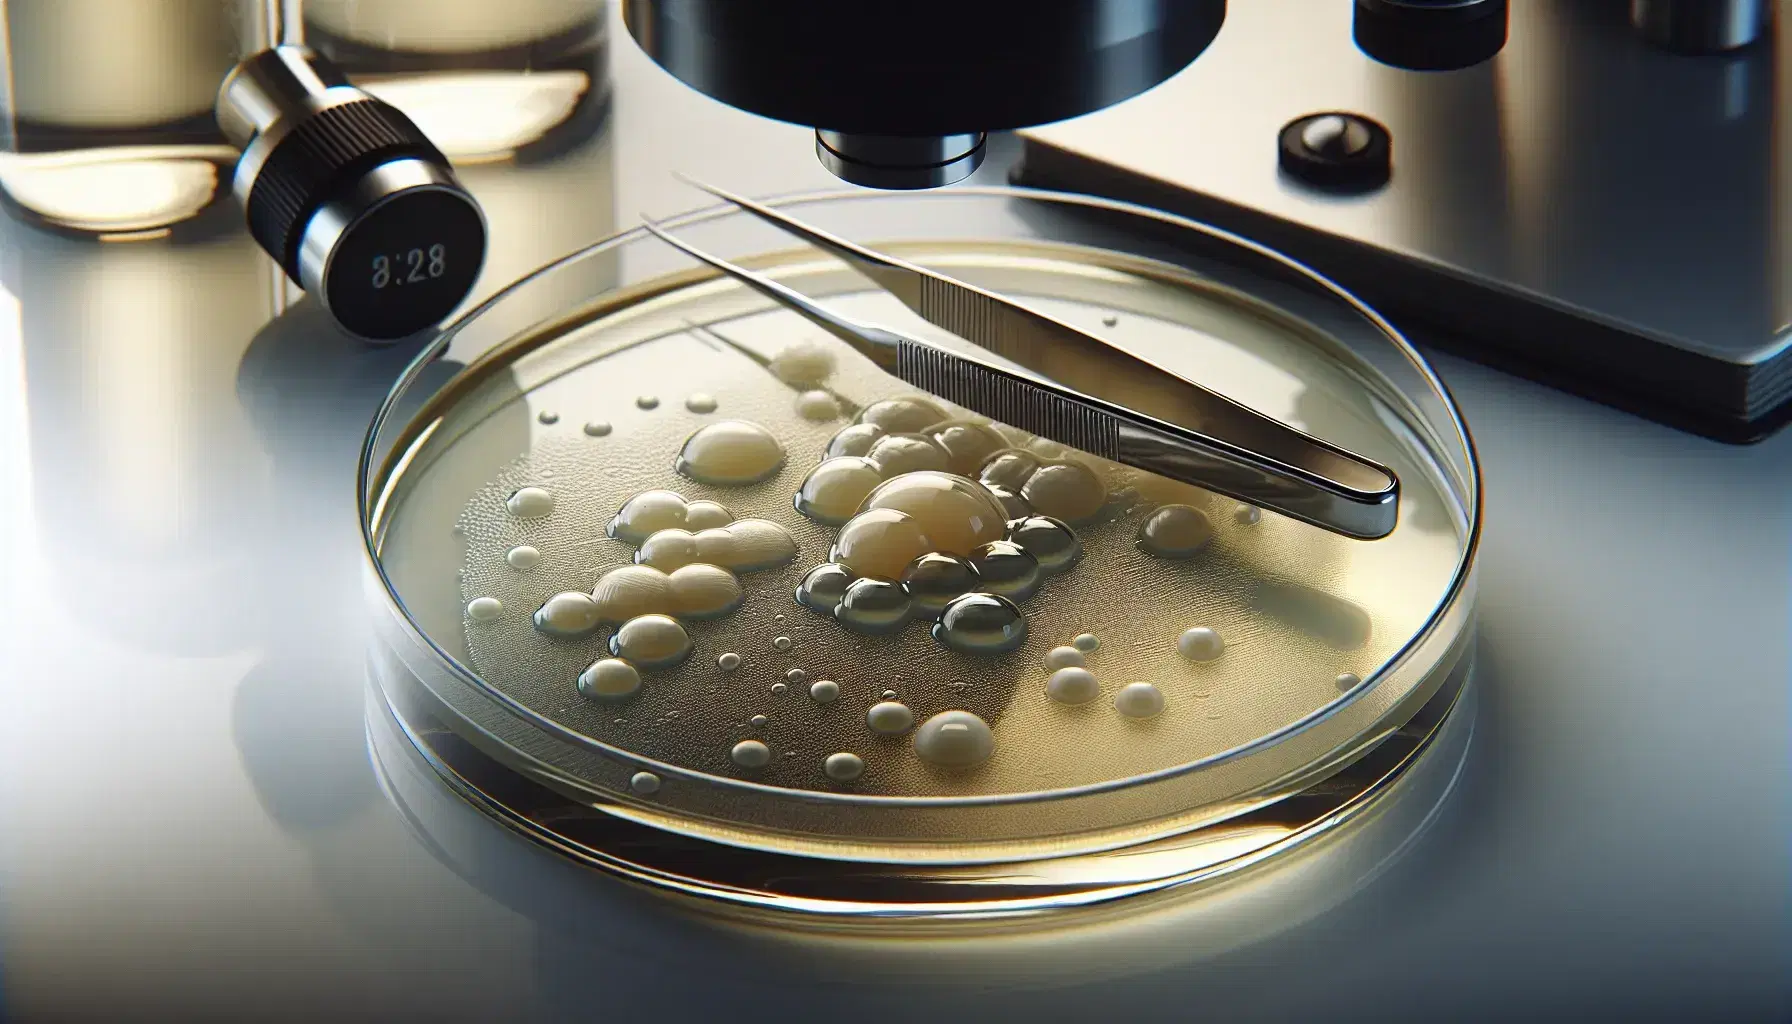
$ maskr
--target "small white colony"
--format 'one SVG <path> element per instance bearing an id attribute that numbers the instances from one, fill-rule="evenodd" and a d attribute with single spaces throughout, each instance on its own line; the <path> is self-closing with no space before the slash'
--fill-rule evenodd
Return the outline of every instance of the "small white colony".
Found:
<path id="1" fill-rule="evenodd" d="M 994 749 L 993 732 L 985 721 L 971 712 L 960 710 L 949 710 L 933 715 L 915 731 L 913 746 L 918 757 L 929 763 L 944 767 L 965 768 L 980 764 L 990 757 Z"/>
<path id="2" fill-rule="evenodd" d="M 603 619 L 599 604 L 590 595 L 582 592 L 562 592 L 548 599 L 533 615 L 534 626 L 540 633 L 563 638 L 576 638 L 584 636 L 594 631 Z"/>
<path id="3" fill-rule="evenodd" d="M 1217 632 L 1208 627 L 1194 627 L 1185 631 L 1177 641 L 1177 649 L 1182 656 L 1190 661 L 1201 662 L 1213 661 L 1221 656 L 1225 648 L 1225 644 Z"/>
<path id="4" fill-rule="evenodd" d="M 912 727 L 914 720 L 913 712 L 903 703 L 885 700 L 874 705 L 867 711 L 867 725 L 873 732 L 883 735 L 896 735 L 905 732 Z"/>
<path id="5" fill-rule="evenodd" d="M 758 740 L 744 740 L 737 743 L 731 748 L 730 757 L 738 765 L 749 768 L 758 768 L 767 765 L 772 757 L 766 744 Z"/>
<path id="6" fill-rule="evenodd" d="M 805 419 L 815 422 L 826 422 L 838 418 L 842 411 L 839 403 L 829 392 L 821 390 L 809 390 L 798 395 L 795 401 L 796 412 Z"/>
<path id="7" fill-rule="evenodd" d="M 762 425 L 742 420 L 722 420 L 705 426 L 689 437 L 674 464 L 681 474 L 703 483 L 719 486 L 739 486 L 760 482 L 777 472 L 785 462 L 785 451 L 773 434 Z"/>
<path id="8" fill-rule="evenodd" d="M 1084 705 L 1096 699 L 1101 691 L 1096 676 L 1083 667 L 1068 666 L 1054 671 L 1046 681 L 1046 693 L 1050 699 L 1068 705 Z"/>
<path id="9" fill-rule="evenodd" d="M 787 346 L 772 357 L 769 368 L 772 374 L 783 383 L 796 387 L 811 387 L 821 384 L 834 372 L 835 360 L 833 353 L 819 343 L 812 341 L 800 341 Z"/>
<path id="10" fill-rule="evenodd" d="M 1114 706 L 1119 713 L 1129 718 L 1142 719 L 1154 717 L 1164 709 L 1165 701 L 1162 692 L 1153 684 L 1146 682 L 1132 682 L 1121 688 L 1115 695 Z"/>
<path id="11" fill-rule="evenodd" d="M 526 486 L 514 492 L 506 501 L 506 507 L 513 516 L 524 519 L 541 518 L 551 513 L 555 506 L 555 499 L 552 493 L 545 489 L 537 486 Z"/>
<path id="12" fill-rule="evenodd" d="M 824 762 L 824 773 L 831 779 L 843 782 L 853 781 L 860 777 L 864 769 L 864 762 L 858 755 L 848 752 L 838 752 L 828 756 Z"/>
<path id="13" fill-rule="evenodd" d="M 614 701 L 629 698 L 641 688 L 641 678 L 637 669 L 626 661 L 616 658 L 604 658 L 593 663 L 578 676 L 576 686 L 579 693 L 587 699 L 597 701 Z"/>

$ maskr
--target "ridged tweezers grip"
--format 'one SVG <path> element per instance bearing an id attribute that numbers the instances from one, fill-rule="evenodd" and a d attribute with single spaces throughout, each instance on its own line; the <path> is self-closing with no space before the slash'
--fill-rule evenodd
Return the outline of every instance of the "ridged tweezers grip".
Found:
<path id="1" fill-rule="evenodd" d="M 267 252 L 278 254 L 284 269 L 298 279 L 298 251 L 302 233 L 311 213 L 340 185 L 389 160 L 413 157 L 446 164 L 446 160 L 406 115 L 382 101 L 364 99 L 325 108 L 298 125 L 276 144 L 258 175 L 245 208 L 251 233 Z"/>
<path id="2" fill-rule="evenodd" d="M 1021 365 L 1034 365 L 1038 338 L 1014 311 L 997 300 L 951 283 L 923 275 L 920 279 L 918 312 L 926 319 L 944 329 Z"/>
<path id="3" fill-rule="evenodd" d="M 1118 460 L 1118 424 L 1110 415 L 1035 386 L 1019 378 L 924 343 L 903 339 L 898 343 L 897 376 L 912 385 L 1001 422 L 1109 460 Z"/>

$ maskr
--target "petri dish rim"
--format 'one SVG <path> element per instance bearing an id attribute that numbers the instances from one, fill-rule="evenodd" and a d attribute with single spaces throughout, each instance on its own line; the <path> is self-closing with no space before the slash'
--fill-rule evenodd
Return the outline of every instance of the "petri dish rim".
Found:
<path id="1" fill-rule="evenodd" d="M 1262 260 L 1321 292 L 1379 334 L 1431 391 L 1447 419 L 1458 443 L 1465 528 L 1463 546 L 1447 587 L 1422 625 L 1376 671 L 1329 702 L 1275 730 L 1217 753 L 1153 771 L 1076 786 L 982 795 L 887 796 L 798 789 L 716 775 L 647 757 L 586 735 L 542 715 L 490 683 L 443 648 L 417 624 L 379 555 L 389 502 L 411 459 L 442 420 L 427 421 L 427 414 L 451 400 L 462 384 L 476 385 L 486 367 L 499 360 L 510 361 L 557 340 L 625 297 L 633 302 L 717 278 L 715 271 L 693 269 L 660 275 L 598 295 L 568 311 L 536 320 L 487 348 L 404 422 L 395 443 L 383 444 L 388 428 L 424 371 L 460 337 L 531 284 L 593 258 L 652 237 L 641 227 L 620 231 L 547 264 L 517 280 L 453 322 L 407 366 L 378 409 L 368 429 L 357 466 L 357 507 L 365 565 L 405 638 L 425 649 L 456 679 L 524 723 L 554 739 L 615 762 L 699 785 L 809 803 L 895 808 L 966 808 L 1038 803 L 1098 795 L 1169 780 L 1250 757 L 1322 725 L 1367 697 L 1431 638 L 1472 582 L 1482 527 L 1481 472 L 1474 442 L 1451 392 L 1420 353 L 1380 314 L 1321 273 L 1265 245 L 1192 219 L 1130 203 L 1081 195 L 1012 187 L 969 187 L 931 190 L 923 196 L 1022 200 L 1088 212 L 1137 217 L 1164 229 L 1200 235 L 1207 241 Z M 833 190 L 792 194 L 768 201 L 780 207 L 836 202 L 891 202 L 889 194 Z M 660 219 L 662 225 L 676 229 L 745 215 L 730 205 L 716 204 Z"/>

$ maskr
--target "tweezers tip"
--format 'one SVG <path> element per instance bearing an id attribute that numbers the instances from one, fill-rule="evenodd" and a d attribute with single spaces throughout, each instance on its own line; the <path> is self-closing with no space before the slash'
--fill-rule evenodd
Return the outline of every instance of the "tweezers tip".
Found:
<path id="1" fill-rule="evenodd" d="M 721 198 L 732 198 L 723 190 L 700 180 L 682 171 L 674 170 L 672 176 L 683 183 Z"/>

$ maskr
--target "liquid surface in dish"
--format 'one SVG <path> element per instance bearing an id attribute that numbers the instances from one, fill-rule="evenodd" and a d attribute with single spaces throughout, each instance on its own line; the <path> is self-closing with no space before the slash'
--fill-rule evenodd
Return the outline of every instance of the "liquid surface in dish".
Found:
<path id="1" fill-rule="evenodd" d="M 1367 679 L 1425 625 L 1447 593 L 1464 548 L 1463 526 L 1416 442 L 1358 380 L 1287 326 L 1197 295 L 1047 259 L 952 253 L 933 264 L 1100 333 L 1255 408 L 1393 467 L 1402 482 L 1401 523 L 1385 540 L 1355 541 L 1069 449 L 915 392 L 784 311 L 741 311 L 738 291 L 715 282 L 657 298 L 630 325 L 639 342 L 607 345 L 602 320 L 565 343 L 590 349 L 541 381 L 489 400 L 402 500 L 431 503 L 433 516 L 398 514 L 382 558 L 414 617 L 486 680 L 539 715 L 615 747 L 688 770 L 794 789 L 895 796 L 1018 794 L 1095 784 L 1166 769 L 1254 741 L 1338 699 L 1345 679 Z M 875 291 L 833 292 L 828 306 L 967 350 Z M 633 793 L 651 798 L 661 783 L 635 779 Z"/>

